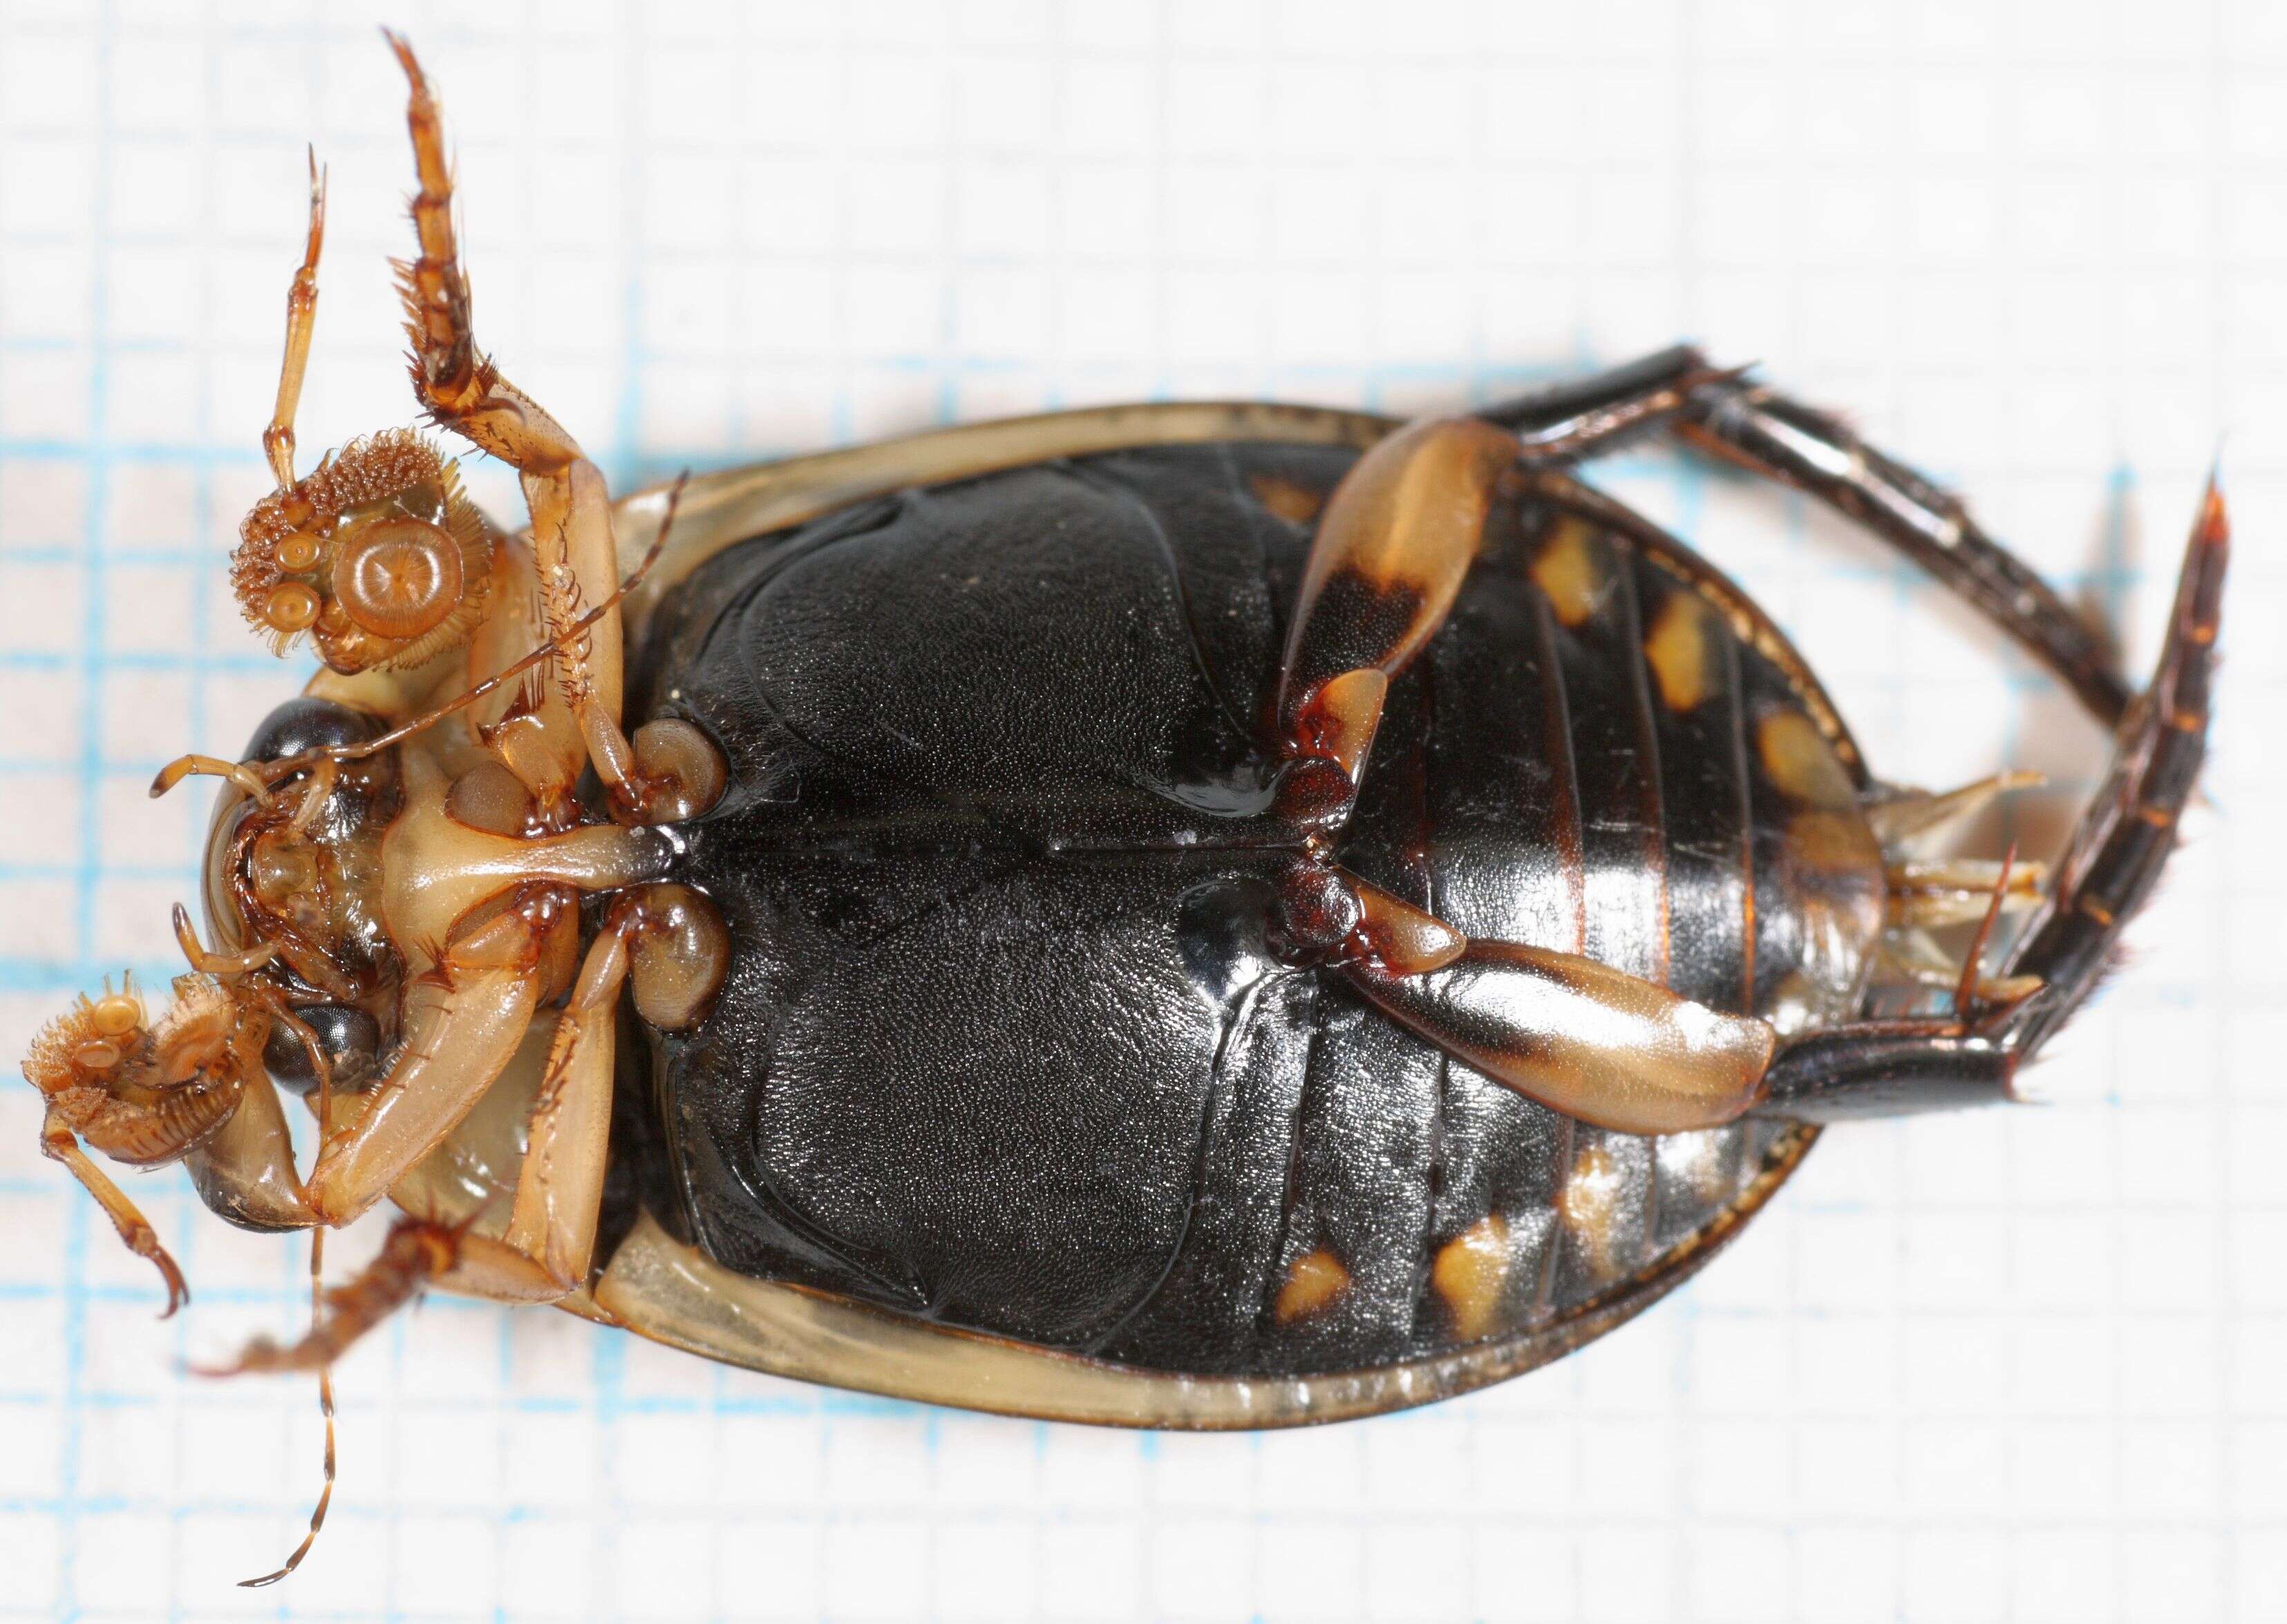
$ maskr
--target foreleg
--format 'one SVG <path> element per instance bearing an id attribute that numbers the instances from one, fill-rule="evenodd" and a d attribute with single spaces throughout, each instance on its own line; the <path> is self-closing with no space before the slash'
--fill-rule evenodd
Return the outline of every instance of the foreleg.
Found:
<path id="1" fill-rule="evenodd" d="M 690 764 L 703 755 L 693 729 L 674 721 L 650 724 L 631 741 L 622 730 L 623 632 L 616 610 L 581 626 L 590 606 L 611 597 L 619 584 L 609 492 L 602 473 L 553 416 L 505 379 L 474 343 L 468 282 L 459 260 L 451 218 L 452 187 L 437 103 L 408 45 L 393 33 L 388 37 L 411 86 L 408 119 L 419 185 L 411 207 L 420 253 L 399 269 L 416 395 L 435 420 L 518 470 L 532 521 L 531 540 L 546 630 L 558 641 L 552 658 L 557 685 L 592 763 L 621 815 L 636 821 L 668 821 L 704 811 L 706 785 Z"/>
<path id="2" fill-rule="evenodd" d="M 168 1290 L 168 1302 L 161 1318 L 171 1317 L 189 1298 L 186 1284 L 178 1266 L 159 1240 L 155 1232 L 139 1210 L 81 1148 L 75 1134 L 51 1110 L 42 1129 L 41 1148 L 44 1155 L 64 1165 L 97 1201 L 114 1225 L 122 1241 L 137 1256 L 149 1260 L 158 1270 Z"/>

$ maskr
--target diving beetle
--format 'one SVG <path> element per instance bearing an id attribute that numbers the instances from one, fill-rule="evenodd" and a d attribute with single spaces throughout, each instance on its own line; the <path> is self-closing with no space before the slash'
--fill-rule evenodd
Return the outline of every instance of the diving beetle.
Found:
<path id="1" fill-rule="evenodd" d="M 42 1033 L 25 1066 L 48 1103 L 44 1141 L 184 1298 L 172 1260 L 83 1146 L 138 1167 L 184 1161 L 209 1207 L 249 1229 L 324 1229 L 392 1200 L 408 1215 L 296 1346 L 253 1346 L 235 1368 L 323 1370 L 355 1335 L 428 1285 L 567 1309 L 720 1360 L 811 1381 L 1008 1414 L 1150 1427 L 1255 1428 L 1373 1414 L 1468 1391 L 1578 1349 L 1671 1291 L 1759 1212 L 1832 1119 L 1996 1102 L 2084 998 L 2162 869 L 2202 760 L 2228 531 L 2210 484 L 2151 686 L 2132 701 L 2094 633 L 1943 490 L 1826 416 L 1685 348 L 1484 409 L 1416 421 L 1270 403 L 1156 404 L 994 422 L 696 479 L 616 503 L 575 440 L 477 348 L 436 102 L 408 47 L 391 37 L 409 83 L 417 257 L 400 268 L 416 398 L 431 424 L 518 471 L 531 524 L 508 535 L 476 511 L 434 442 L 402 429 L 353 441 L 297 476 L 292 424 L 314 317 L 325 194 L 317 171 L 267 453 L 277 484 L 245 519 L 231 575 L 249 622 L 281 650 L 308 639 L 324 667 L 233 761 L 186 757 L 154 786 L 219 776 L 198 927 L 176 914 L 190 968 L 155 1020 L 130 992 L 84 1000 Z M 1955 588 L 2116 732 L 2113 766 L 2053 868 L 1932 854 L 1928 843 L 2023 774 L 1931 796 L 1876 779 L 1818 679 L 1753 601 L 1686 545 L 1579 477 L 1600 453 L 1664 435 L 1833 506 Z M 281 1089 L 319 1116 L 315 1164 L 298 1172 Z M 2024 916 L 1989 966 L 1997 915 Z M 1933 932 L 1977 925 L 1966 955 Z"/>

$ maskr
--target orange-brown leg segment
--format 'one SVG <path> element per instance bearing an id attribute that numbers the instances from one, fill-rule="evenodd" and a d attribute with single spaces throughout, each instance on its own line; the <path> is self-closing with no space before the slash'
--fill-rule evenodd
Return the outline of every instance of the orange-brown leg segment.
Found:
<path id="1" fill-rule="evenodd" d="M 591 945 L 555 1034 L 528 1127 L 526 1148 L 507 1229 L 498 1241 L 473 1235 L 465 1239 L 447 1284 L 453 1288 L 503 1301 L 552 1302 L 585 1282 L 592 1257 L 607 1161 L 615 1055 L 615 1010 L 628 971 L 632 917 L 622 906 Z"/>
<path id="2" fill-rule="evenodd" d="M 622 986 L 632 981 L 637 1011 L 655 1028 L 677 1031 L 699 1018 L 721 984 L 729 960 L 729 938 L 710 902 L 685 886 L 653 883 L 618 897 L 585 959 L 554 1037 L 529 1125 L 509 1226 L 498 1242 L 472 1234 L 464 1240 L 447 1287 L 507 1301 L 552 1301 L 583 1285 L 589 1278 L 607 1167 L 615 1063 L 615 1015 Z"/>
<path id="3" fill-rule="evenodd" d="M 1447 968 L 1430 975 L 1394 975 L 1364 963 L 1346 967 L 1351 984 L 1392 1018 L 1484 1074 L 1579 1121 L 1627 1134 L 1657 1135 L 1720 1126 L 1743 1114 L 1760 1099 L 1777 1037 L 1765 1022 L 1718 1011 L 1583 957 L 1497 941 L 1475 940 Z"/>
<path id="4" fill-rule="evenodd" d="M 1501 473 L 1515 463 L 1520 450 L 1515 437 L 1474 418 L 1428 420 L 1403 428 L 1370 448 L 1337 487 L 1318 523 L 1286 650 L 1277 709 L 1280 748 L 1294 757 L 1334 761 L 1354 785 L 1360 773 L 1389 682 L 1403 670 L 1443 622 L 1476 554 Z"/>
<path id="5" fill-rule="evenodd" d="M 436 100 L 408 44 L 392 33 L 388 37 L 411 86 L 408 119 L 419 185 L 411 206 L 420 254 L 399 268 L 416 394 L 435 420 L 518 470 L 532 522 L 531 535 L 558 686 L 621 816 L 641 822 L 687 816 L 698 798 L 679 774 L 680 758 L 673 752 L 653 752 L 647 761 L 621 729 L 622 630 L 615 614 L 578 629 L 589 605 L 608 597 L 619 583 L 607 483 L 570 434 L 536 403 L 504 379 L 474 343 L 469 289 L 451 221 L 452 185 Z"/>
<path id="6" fill-rule="evenodd" d="M 1681 998 L 1658 985 L 1579 956 L 1490 939 L 1470 940 L 1448 923 L 1335 865 L 1306 859 L 1286 875 L 1272 945 L 1290 964 L 1330 966 L 1397 1025 L 1492 1079 L 1580 1121 L 1628 1133 L 1659 1134 L 1719 1126 L 1739 1116 L 1759 1100 L 1777 1037 L 1770 1026 Z"/>
<path id="7" fill-rule="evenodd" d="M 150 1261 L 158 1270 L 168 1290 L 168 1301 L 161 1318 L 171 1317 L 190 1298 L 186 1284 L 178 1265 L 159 1240 L 155 1232 L 131 1201 L 83 1151 L 73 1131 L 51 1113 L 42 1130 L 41 1145 L 44 1155 L 64 1165 L 100 1206 L 130 1251 Z"/>
<path id="8" fill-rule="evenodd" d="M 529 1025 L 544 980 L 542 960 L 550 934 L 563 927 L 565 911 L 576 907 L 576 899 L 558 886 L 532 885 L 511 896 L 505 907 L 456 935 L 434 969 L 413 981 L 405 993 L 405 1041 L 389 1073 L 372 1090 L 362 1116 L 324 1145 L 307 1184 L 311 1206 L 328 1224 L 344 1224 L 370 1208 L 461 1121 L 505 1067 Z"/>
<path id="9" fill-rule="evenodd" d="M 188 1153 L 184 1162 L 204 1206 L 241 1228 L 277 1232 L 309 1227 L 317 1222 L 295 1165 L 292 1142 L 276 1088 L 266 1073 L 256 1072 L 249 1078 L 235 1111 L 219 1130 Z"/>
<path id="10" fill-rule="evenodd" d="M 313 150 L 310 154 L 310 206 L 305 258 L 293 279 L 289 294 L 287 331 L 273 419 L 264 435 L 264 448 L 280 491 L 289 490 L 295 484 L 295 421 L 312 340 L 318 295 L 316 274 L 322 247 L 325 217 L 325 183 Z"/>
<path id="11" fill-rule="evenodd" d="M 463 1239 L 461 1231 L 408 1216 L 397 1221 L 376 1258 L 349 1281 L 323 1292 L 323 1311 L 306 1336 L 289 1345 L 257 1337 L 229 1365 L 197 1367 L 199 1374 L 223 1377 L 241 1374 L 321 1372 L 338 1361 L 357 1340 L 405 1305 L 452 1266 Z"/>
<path id="12" fill-rule="evenodd" d="M 1277 713 L 1279 748 L 1290 757 L 1332 761 L 1356 785 L 1388 687 L 1442 624 L 1477 552 L 1484 524 L 1504 473 L 1520 464 L 1545 465 L 1577 459 L 1669 421 L 1688 409 L 1703 386 L 1733 381 L 1737 374 L 1697 364 L 1644 379 L 1638 387 L 1583 400 L 1578 408 L 1537 417 L 1520 436 L 1477 416 L 1420 420 L 1372 447 L 1339 485 L 1319 520 L 1284 658 Z"/>
<path id="13" fill-rule="evenodd" d="M 1726 1015 L 1584 958 L 1494 941 L 1468 942 L 1448 923 L 1318 859 L 1299 865 L 1284 890 L 1281 951 L 1296 963 L 1333 963 L 1372 1002 L 1418 1036 L 1501 1082 L 1583 1121 L 1631 1133 L 1661 1133 L 1719 1125 L 1739 1116 L 1759 1098 L 1776 1036 L 1765 1023 Z M 1388 689 L 1444 622 L 1475 559 L 1503 477 L 1522 463 L 1574 456 L 1677 413 L 1708 374 L 1701 368 L 1543 425 L 1528 441 L 1476 418 L 1426 421 L 1402 429 L 1369 449 L 1337 487 L 1319 522 L 1286 652 L 1277 711 L 1279 747 L 1311 780 L 1288 776 L 1286 804 L 1299 815 L 1339 824 L 1354 796 Z M 1339 783 L 1325 785 L 1326 763 L 1341 771 Z"/>
<path id="14" fill-rule="evenodd" d="M 361 742 L 328 744 L 258 764 L 229 764 L 198 756 L 182 757 L 164 768 L 150 791 L 156 797 L 193 774 L 220 773 L 266 803 L 271 796 L 255 765 L 281 784 L 297 773 L 310 774 L 310 787 L 293 824 L 305 828 L 321 809 L 339 764 L 370 758 L 511 685 L 614 611 L 657 563 L 671 534 L 684 485 L 680 479 L 670 490 L 660 527 L 642 558 L 610 595 L 570 624 L 492 670 L 492 674 Z M 693 725 L 663 717 L 639 726 L 631 741 L 639 770 L 674 780 L 685 792 L 684 800 L 665 803 L 669 820 L 695 815 L 718 799 L 727 780 L 727 764 L 719 749 Z M 578 749 L 559 753 L 544 717 L 519 706 L 508 719 L 485 729 L 494 755 L 531 790 L 570 794 L 581 765 Z M 495 608 L 478 646 L 508 618 L 506 605 Z M 229 955 L 210 955 L 223 969 Z"/>

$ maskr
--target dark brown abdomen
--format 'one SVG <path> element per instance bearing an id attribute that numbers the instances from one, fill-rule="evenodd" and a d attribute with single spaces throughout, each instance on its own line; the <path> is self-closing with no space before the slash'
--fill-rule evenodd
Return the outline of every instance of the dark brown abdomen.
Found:
<path id="1" fill-rule="evenodd" d="M 1526 498 L 1504 503 L 1451 621 L 1391 697 L 1341 860 L 1477 936 L 1580 953 L 1721 1009 L 1763 1015 L 1788 1031 L 1853 1014 L 1881 913 L 1882 867 L 1832 714 L 1785 649 L 1670 539 L 1585 494 L 1577 504 Z M 1789 1129 L 1764 1121 L 1651 1139 L 1585 1128 L 1394 1034 L 1352 996 L 1326 988 L 1298 1114 L 1278 1271 L 1266 1290 L 1261 1357 L 1272 1368 L 1326 1367 L 1420 1352 L 1560 1320 L 1690 1244 L 1741 1199 Z M 1309 1298 L 1339 1269 L 1340 1297 L 1303 1311 L 1280 1312 Z"/>

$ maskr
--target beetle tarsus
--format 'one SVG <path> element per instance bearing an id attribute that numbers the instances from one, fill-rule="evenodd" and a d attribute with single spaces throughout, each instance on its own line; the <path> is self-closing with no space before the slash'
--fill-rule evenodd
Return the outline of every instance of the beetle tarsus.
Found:
<path id="1" fill-rule="evenodd" d="M 1674 422 L 1691 408 L 1695 393 L 1704 387 L 1739 384 L 1753 369 L 1752 366 L 1720 368 L 1705 364 L 1656 379 L 1642 390 L 1589 403 L 1571 416 L 1536 424 L 1517 432 L 1521 453 L 1528 460 L 1539 464 L 1570 462 L 1614 451 L 1631 439 Z"/>
<path id="2" fill-rule="evenodd" d="M 465 1229 L 408 1216 L 394 1224 L 375 1259 L 350 1280 L 323 1291 L 323 1313 L 303 1337 L 288 1345 L 265 1337 L 256 1338 L 226 1365 L 192 1367 L 195 1374 L 217 1379 L 255 1374 L 317 1373 L 336 1365 L 355 1343 L 401 1308 L 415 1301 L 431 1282 L 450 1269 L 458 1255 Z"/>
<path id="3" fill-rule="evenodd" d="M 2048 900 L 2019 939 L 2005 965 L 2004 975 L 2038 977 L 2045 991 L 2005 1013 L 2000 1026 L 2011 1046 L 2029 1058 L 2092 991 L 2113 955 L 2126 923 L 2149 897 L 2178 840 L 2178 824 L 2194 790 L 2205 752 L 2223 588 L 2229 556 L 2229 524 L 2220 490 L 2212 478 L 2203 495 L 2180 569 L 2168 629 L 2153 679 L 2119 726 L 2110 770 L 2066 845 Z"/>
<path id="4" fill-rule="evenodd" d="M 2069 686 L 2099 721 L 2114 725 L 2127 707 L 2128 695 L 2102 641 L 2038 574 L 1982 530 L 1961 501 L 1920 472 L 1871 447 L 1839 418 L 1744 378 L 1718 376 L 1695 345 L 1677 345 L 1592 376 L 1488 407 L 1480 416 L 1528 435 L 1687 378 L 1700 377 L 1673 424 L 1681 439 L 1711 456 L 1804 491 L 1837 509 L 1948 584 Z"/>
<path id="5" fill-rule="evenodd" d="M 1993 978 L 1982 978 L 1978 966 L 1992 920 L 2011 898 L 2007 862 L 1994 875 L 1981 930 L 1962 970 L 1951 1018 L 1919 1022 L 1864 1023 L 1810 1032 L 1788 1043 L 1775 1064 L 1764 1113 L 1815 1121 L 1953 1108 L 2017 1099 L 2017 1072 L 2087 997 L 2116 959 L 2122 930 L 2149 896 L 2177 841 L 2177 823 L 2195 785 L 2204 756 L 2230 530 L 2220 494 L 2211 481 L 2192 528 L 2156 675 L 2118 728 L 2111 771 L 2069 839 L 2052 887 Z"/>
<path id="6" fill-rule="evenodd" d="M 326 205 L 326 174 L 317 162 L 313 147 L 308 154 L 310 182 L 309 216 L 304 259 L 292 279 L 289 293 L 287 331 L 273 417 L 263 437 L 264 449 L 281 492 L 290 489 L 295 483 L 294 465 L 296 445 L 294 426 L 312 339 L 318 297 L 316 273 L 322 249 Z"/>
<path id="7" fill-rule="evenodd" d="M 1956 1110 L 2014 1102 L 2020 1056 L 2006 1044 L 1988 1037 L 1965 1034 L 1952 1019 L 1845 1024 L 1801 1034 L 1783 1045 L 1768 1074 L 1766 1097 L 1755 1106 L 1755 1115 L 1821 1123 Z"/>
<path id="8" fill-rule="evenodd" d="M 319 1398 L 324 1435 L 321 1491 L 313 1509 L 304 1537 L 279 1568 L 261 1576 L 240 1581 L 240 1588 L 257 1588 L 277 1583 L 296 1572 L 312 1550 L 325 1525 L 336 1480 L 338 1459 L 335 1397 L 330 1363 L 318 1368 Z M 325 1292 L 323 1285 L 324 1231 L 319 1228 L 311 1236 L 310 1272 L 313 1330 L 325 1311 Z M 321 1109 L 321 1125 L 326 1113 Z"/>
<path id="9" fill-rule="evenodd" d="M 159 1271 L 168 1298 L 158 1318 L 170 1319 L 190 1301 L 190 1293 L 181 1270 L 141 1212 L 86 1155 L 68 1129 L 52 1123 L 43 1130 L 41 1147 L 44 1154 L 65 1166 L 99 1203 L 128 1250 L 149 1262 Z"/>

